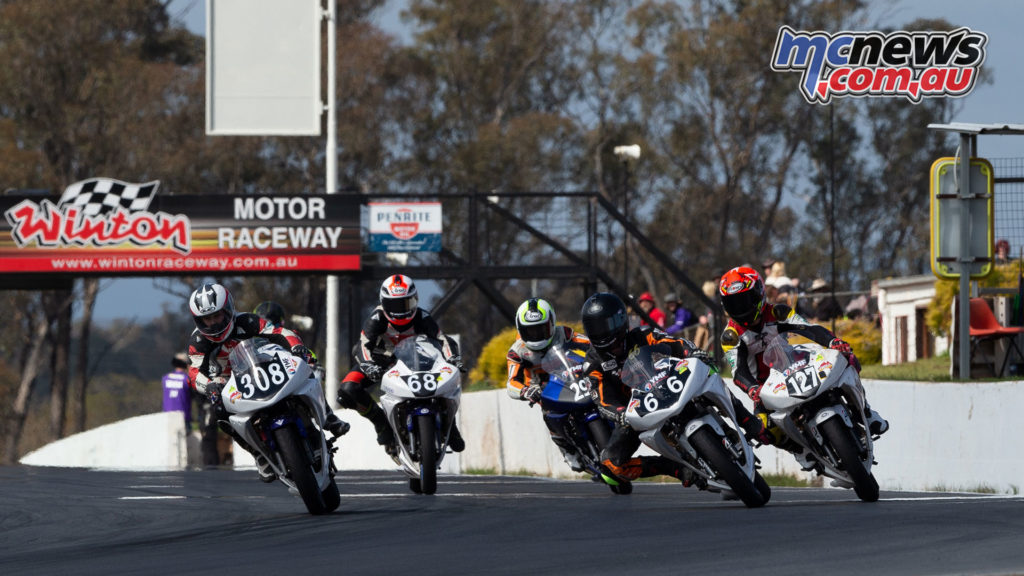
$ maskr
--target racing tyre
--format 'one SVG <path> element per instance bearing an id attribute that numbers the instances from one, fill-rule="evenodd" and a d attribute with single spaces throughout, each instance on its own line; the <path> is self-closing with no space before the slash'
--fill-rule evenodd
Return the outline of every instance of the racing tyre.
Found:
<path id="1" fill-rule="evenodd" d="M 861 458 L 858 441 L 840 416 L 833 416 L 822 424 L 822 432 L 840 460 L 840 464 L 850 477 L 854 484 L 855 493 L 863 502 L 876 502 L 879 498 L 879 487 L 875 478 L 866 468 Z"/>
<path id="2" fill-rule="evenodd" d="M 304 442 L 298 433 L 294 426 L 285 426 L 274 431 L 275 439 L 289 477 L 295 485 L 309 513 L 316 515 L 324 514 L 330 512 L 319 487 L 313 468 L 312 460 Z"/>
<path id="3" fill-rule="evenodd" d="M 431 414 L 421 414 L 416 416 L 415 429 L 419 443 L 420 485 L 422 494 L 431 495 L 436 492 L 437 482 L 437 457 L 435 416 Z"/>
<path id="4" fill-rule="evenodd" d="M 705 426 L 698 429 L 689 439 L 698 453 L 714 470 L 718 477 L 726 483 L 748 508 L 755 508 L 763 506 L 767 501 L 751 479 L 747 477 L 744 471 L 733 459 L 727 451 L 720 437 L 709 427 Z"/>

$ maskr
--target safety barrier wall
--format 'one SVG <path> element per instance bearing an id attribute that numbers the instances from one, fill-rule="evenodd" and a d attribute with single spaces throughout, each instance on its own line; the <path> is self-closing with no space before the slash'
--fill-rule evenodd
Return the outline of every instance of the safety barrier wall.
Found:
<path id="1" fill-rule="evenodd" d="M 1016 412 L 1024 403 L 1024 382 L 984 383 L 918 383 L 887 381 L 864 381 L 872 406 L 890 421 L 892 428 L 876 445 L 875 476 L 883 490 L 982 490 L 1016 494 L 1024 484 L 1024 436 L 1015 433 Z M 570 470 L 549 438 L 539 410 L 511 398 L 502 390 L 463 394 L 459 422 L 468 446 L 462 454 L 447 454 L 441 472 L 470 472 L 508 474 L 524 473 L 568 478 L 581 477 Z M 198 459 L 184 455 L 195 451 L 198 443 L 186 441 L 183 422 L 178 413 L 143 415 L 60 440 L 25 456 L 20 462 L 30 465 L 122 469 L 183 469 Z M 392 470 L 397 468 L 376 443 L 372 425 L 351 411 L 339 411 L 338 415 L 352 423 L 352 431 L 341 440 L 335 462 L 340 470 Z M 794 458 L 771 447 L 761 447 L 756 451 L 762 462 L 762 473 L 796 475 L 810 480 L 815 475 L 801 471 Z M 252 459 L 236 446 L 235 467 L 252 467 Z"/>

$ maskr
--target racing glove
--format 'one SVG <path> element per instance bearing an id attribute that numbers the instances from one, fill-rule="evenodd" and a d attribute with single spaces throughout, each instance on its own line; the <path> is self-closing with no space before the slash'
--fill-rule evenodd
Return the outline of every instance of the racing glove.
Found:
<path id="1" fill-rule="evenodd" d="M 368 363 L 360 366 L 360 369 L 365 376 L 373 382 L 379 382 L 382 376 L 383 372 L 382 368 L 376 364 Z"/>
<path id="2" fill-rule="evenodd" d="M 859 361 L 852 351 L 852 347 L 846 342 L 838 338 L 834 338 L 829 344 L 829 348 L 839 351 L 846 359 L 849 364 L 854 367 L 859 374 L 861 370 L 861 368 Z"/>
<path id="3" fill-rule="evenodd" d="M 448 362 L 456 366 L 461 373 L 466 373 L 467 370 L 462 361 L 461 356 L 457 355 L 454 355 L 447 359 Z"/>
<path id="4" fill-rule="evenodd" d="M 829 348 L 836 350 L 844 354 L 851 354 L 852 350 L 851 346 L 846 342 L 838 338 L 834 338 L 829 344 Z"/>
<path id="5" fill-rule="evenodd" d="M 533 384 L 522 387 L 520 391 L 520 398 L 523 400 L 528 401 L 531 406 L 540 401 L 542 390 L 541 386 Z"/>
<path id="6" fill-rule="evenodd" d="M 623 406 L 617 409 L 613 420 L 618 427 L 630 427 L 626 421 L 626 410 Z"/>
<path id="7" fill-rule="evenodd" d="M 748 396 L 757 406 L 760 402 L 760 392 L 761 386 L 750 386 L 747 391 Z"/>
<path id="8" fill-rule="evenodd" d="M 698 348 L 694 348 L 688 352 L 688 358 L 694 358 L 698 359 L 706 364 L 713 367 L 717 367 L 715 360 L 709 353 L 702 349 Z"/>
<path id="9" fill-rule="evenodd" d="M 300 344 L 291 347 L 291 353 L 296 356 L 300 357 L 305 362 L 311 366 L 315 365 L 317 361 L 316 355 L 304 345 Z"/>

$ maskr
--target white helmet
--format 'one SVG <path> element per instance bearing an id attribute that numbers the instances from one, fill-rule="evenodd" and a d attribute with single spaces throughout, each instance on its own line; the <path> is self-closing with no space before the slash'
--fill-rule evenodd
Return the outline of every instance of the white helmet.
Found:
<path id="1" fill-rule="evenodd" d="M 553 308 L 546 300 L 538 298 L 531 298 L 521 304 L 516 313 L 516 326 L 519 337 L 529 350 L 540 351 L 545 350 L 551 345 L 555 331 L 555 314 Z"/>
<path id="2" fill-rule="evenodd" d="M 398 325 L 409 324 L 418 309 L 418 296 L 416 287 L 412 279 L 404 275 L 394 275 L 387 278 L 381 286 L 379 300 L 384 314 L 391 323 Z"/>
<path id="3" fill-rule="evenodd" d="M 210 341 L 218 343 L 223 342 L 233 331 L 235 316 L 232 297 L 224 286 L 214 283 L 207 283 L 195 290 L 189 298 L 190 311 L 197 328 Z"/>

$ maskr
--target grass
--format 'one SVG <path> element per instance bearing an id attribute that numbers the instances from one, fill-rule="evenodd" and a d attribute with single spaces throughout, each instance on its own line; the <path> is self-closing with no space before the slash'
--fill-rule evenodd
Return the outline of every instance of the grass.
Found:
<path id="1" fill-rule="evenodd" d="M 939 382 L 954 381 L 950 376 L 950 360 L 948 354 L 924 359 L 909 363 L 885 366 L 880 364 L 863 365 L 861 375 L 861 379 L 896 380 L 931 382 Z"/>
<path id="2" fill-rule="evenodd" d="M 961 380 L 950 377 L 950 359 L 948 354 L 942 355 L 902 364 L 885 366 L 880 364 L 864 365 L 861 374 L 861 379 L 916 381 L 921 382 L 955 382 Z M 1008 365 L 1006 377 L 998 378 L 988 376 L 976 366 L 972 370 L 970 381 L 974 382 L 985 381 L 991 382 L 1000 381 L 1018 381 L 1022 379 L 1020 375 L 1010 375 Z"/>

